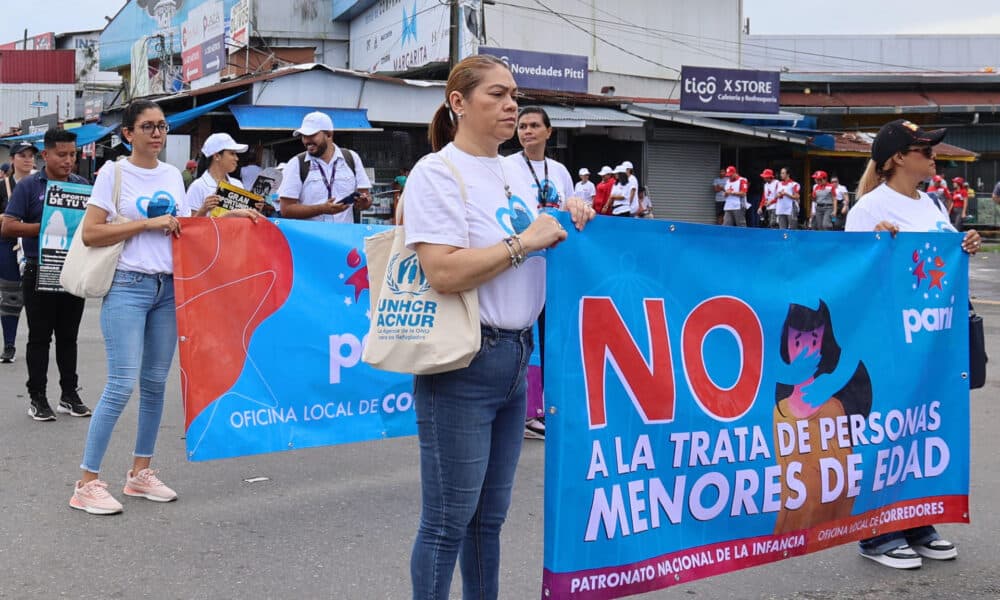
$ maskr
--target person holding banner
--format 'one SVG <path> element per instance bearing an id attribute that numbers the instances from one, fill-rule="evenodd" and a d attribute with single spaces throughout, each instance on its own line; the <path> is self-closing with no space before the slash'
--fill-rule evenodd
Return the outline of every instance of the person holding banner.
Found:
<path id="1" fill-rule="evenodd" d="M 23 296 L 21 288 L 21 275 L 18 252 L 20 249 L 17 237 L 2 237 L 0 241 L 0 323 L 3 333 L 3 351 L 0 355 L 0 363 L 13 363 L 16 351 L 15 342 L 19 318 L 23 305 Z M 9 169 L 0 173 L 3 182 L 0 186 L 0 215 L 5 213 L 17 182 L 31 175 L 34 171 L 37 150 L 32 143 L 23 142 L 11 147 L 13 173 Z"/>
<path id="2" fill-rule="evenodd" d="M 857 189 L 858 202 L 847 214 L 845 231 L 886 231 L 894 235 L 898 232 L 956 232 L 944 203 L 917 189 L 922 181 L 934 177 L 936 168 L 934 147 L 942 141 L 946 133 L 944 129 L 925 131 L 909 121 L 900 119 L 888 123 L 881 128 L 873 142 L 870 160 Z M 957 550 L 953 544 L 941 538 L 933 526 L 924 526 L 885 534 L 860 541 L 860 554 L 876 562 L 896 569 L 915 569 L 921 566 L 923 558 L 950 560 L 957 557 Z M 973 229 L 964 234 L 961 248 L 972 255 L 981 247 L 980 235 Z"/>
<path id="3" fill-rule="evenodd" d="M 85 303 L 83 299 L 64 292 L 36 290 L 39 277 L 39 239 L 46 192 L 49 181 L 65 181 L 87 185 L 86 180 L 72 172 L 76 165 L 76 134 L 68 130 L 50 129 L 44 135 L 43 157 L 45 168 L 21 180 L 15 188 L 3 218 L 2 236 L 21 238 L 26 261 L 22 282 L 22 290 L 28 325 L 28 339 L 26 355 L 28 374 L 27 387 L 30 398 L 28 413 L 35 421 L 54 421 L 56 417 L 47 401 L 47 378 L 51 340 L 55 338 L 57 364 L 60 376 L 61 397 L 57 407 L 58 412 L 77 417 L 89 417 L 92 411 L 82 402 L 78 393 L 77 354 L 77 338 Z"/>
<path id="4" fill-rule="evenodd" d="M 127 472 L 123 494 L 161 502 L 175 501 L 177 494 L 157 477 L 157 472 L 150 467 L 163 408 L 165 386 L 175 350 L 177 334 L 174 297 L 172 237 L 181 235 L 181 224 L 177 217 L 190 215 L 181 174 L 174 166 L 158 161 L 169 127 L 157 103 L 138 99 L 127 106 L 122 115 L 122 135 L 132 146 L 132 156 L 100 170 L 81 227 L 82 241 L 88 246 L 106 247 L 125 241 L 111 287 L 101 306 L 101 326 L 107 352 L 108 380 L 89 426 L 81 467 L 82 472 L 69 502 L 71 507 L 92 514 L 120 513 L 123 507 L 107 490 L 107 484 L 98 476 L 113 430 L 138 381 L 140 390 L 137 431 L 132 469 Z M 256 212 L 234 210 L 225 215 L 257 218 Z M 119 212 L 130 221 L 113 223 Z M 120 173 L 120 190 L 115 190 L 116 172 Z"/>
<path id="5" fill-rule="evenodd" d="M 222 201 L 217 192 L 219 183 L 225 181 L 236 187 L 243 187 L 242 181 L 230 176 L 239 166 L 239 154 L 246 152 L 249 146 L 243 144 L 238 144 L 228 133 L 217 133 L 209 136 L 203 144 L 197 166 L 197 177 L 187 190 L 186 201 L 195 216 L 206 216 Z"/>
<path id="6" fill-rule="evenodd" d="M 411 560 L 412 597 L 417 600 L 447 600 L 456 561 L 461 565 L 464 598 L 495 599 L 499 594 L 499 534 L 510 504 L 514 475 L 521 448 L 526 406 L 526 369 L 533 348 L 531 330 L 545 299 L 545 260 L 539 252 L 558 243 L 568 235 L 556 218 L 538 211 L 533 178 L 498 157 L 498 147 L 514 135 L 517 121 L 517 86 L 507 64 L 487 54 L 464 58 L 451 72 L 446 85 L 446 100 L 437 110 L 430 125 L 430 141 L 435 153 L 423 158 L 411 171 L 401 212 L 407 245 L 415 250 L 428 283 L 443 294 L 478 289 L 482 347 L 469 366 L 449 372 L 414 377 L 414 394 L 420 450 L 422 513 Z M 576 197 L 562 203 L 579 230 L 594 216 L 594 210 Z M 473 202 L 463 203 L 462 185 Z"/>

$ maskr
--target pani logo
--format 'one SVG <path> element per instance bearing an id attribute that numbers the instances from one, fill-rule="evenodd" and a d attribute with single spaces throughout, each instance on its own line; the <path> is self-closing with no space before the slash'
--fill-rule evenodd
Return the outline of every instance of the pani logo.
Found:
<path id="1" fill-rule="evenodd" d="M 706 80 L 700 81 L 695 77 L 689 78 L 684 80 L 684 92 L 697 94 L 699 100 L 703 103 L 707 103 L 711 102 L 717 90 L 717 81 L 715 76 L 709 76 Z"/>
<path id="2" fill-rule="evenodd" d="M 914 249 L 911 255 L 912 264 L 908 270 L 913 277 L 912 290 L 920 295 L 923 301 L 932 302 L 941 300 L 943 296 L 948 296 L 949 306 L 936 306 L 907 308 L 901 312 L 906 343 L 912 343 L 914 335 L 923 332 L 935 332 L 952 329 L 954 296 L 944 292 L 949 285 L 945 262 L 937 253 L 937 248 L 926 242 L 923 248 Z"/>
<path id="3" fill-rule="evenodd" d="M 402 259 L 399 253 L 395 253 L 390 259 L 386 274 L 386 286 L 395 294 L 406 294 L 412 296 L 422 295 L 430 289 L 430 285 L 420 265 L 416 254 L 412 254 Z"/>

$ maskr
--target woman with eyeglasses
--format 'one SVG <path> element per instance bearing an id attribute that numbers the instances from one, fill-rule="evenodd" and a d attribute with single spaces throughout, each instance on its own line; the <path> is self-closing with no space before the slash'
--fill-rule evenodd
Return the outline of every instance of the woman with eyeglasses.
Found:
<path id="1" fill-rule="evenodd" d="M 111 287 L 101 306 L 101 327 L 105 341 L 109 379 L 91 418 L 81 467 L 82 473 L 69 502 L 71 507 L 92 514 L 120 513 L 123 507 L 107 490 L 107 484 L 99 478 L 100 468 L 115 425 L 138 382 L 139 392 L 138 428 L 132 467 L 125 476 L 124 494 L 159 502 L 175 501 L 177 494 L 160 480 L 150 466 L 162 413 L 165 385 L 173 357 L 177 337 L 173 285 L 172 238 L 182 232 L 177 216 L 190 216 L 182 176 L 178 169 L 158 160 L 169 128 L 160 106 L 148 100 L 136 100 L 127 106 L 122 117 L 122 136 L 133 146 L 130 158 L 108 165 L 99 172 L 81 227 L 82 241 L 88 246 L 104 247 L 125 241 Z M 244 216 L 256 221 L 255 211 L 232 211 L 225 216 Z M 120 177 L 119 198 L 115 198 L 116 171 Z M 114 222 L 119 214 L 129 220 L 124 223 Z"/>
<path id="2" fill-rule="evenodd" d="M 918 189 L 920 183 L 936 176 L 935 147 L 945 137 L 946 130 L 924 131 L 909 121 L 895 120 L 883 126 L 873 142 L 870 160 L 857 190 L 858 203 L 847 213 L 845 231 L 886 231 L 894 235 L 898 232 L 957 232 L 950 221 L 946 205 Z M 950 560 L 957 557 L 957 550 L 953 544 L 941 538 L 933 526 L 921 526 L 860 541 L 860 555 L 895 569 L 921 568 L 923 558 L 938 560 Z M 964 234 L 962 245 L 964 251 L 973 254 L 979 250 L 981 243 L 980 235 L 973 229 Z"/>

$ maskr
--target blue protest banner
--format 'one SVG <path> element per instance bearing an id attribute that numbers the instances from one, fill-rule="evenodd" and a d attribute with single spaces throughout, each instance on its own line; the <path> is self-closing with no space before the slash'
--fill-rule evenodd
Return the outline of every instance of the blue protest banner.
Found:
<path id="1" fill-rule="evenodd" d="M 411 376 L 377 371 L 359 360 L 368 329 L 369 309 L 367 266 L 363 252 L 363 238 L 385 229 L 381 226 L 346 225 L 287 220 L 253 222 L 243 219 L 183 219 L 183 234 L 174 244 L 175 285 L 180 359 L 187 431 L 186 441 L 189 460 L 198 461 L 416 434 Z"/>
<path id="2" fill-rule="evenodd" d="M 888 234 L 753 230 L 600 217 L 579 234 L 565 221 L 570 238 L 548 253 L 545 377 L 547 409 L 545 511 L 544 598 L 614 598 L 656 589 L 918 525 L 968 521 L 969 407 L 966 307 L 968 262 L 958 233 Z"/>

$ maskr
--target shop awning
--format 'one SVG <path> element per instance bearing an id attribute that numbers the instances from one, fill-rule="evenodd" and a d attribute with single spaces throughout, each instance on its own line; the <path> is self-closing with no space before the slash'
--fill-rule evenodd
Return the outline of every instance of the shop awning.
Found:
<path id="1" fill-rule="evenodd" d="M 318 111 L 327 114 L 332 120 L 336 131 L 380 131 L 380 129 L 373 128 L 367 118 L 367 109 L 327 108 L 319 108 L 299 106 L 268 106 L 230 105 L 230 109 L 242 130 L 266 130 L 292 132 L 300 127 L 304 116 L 311 112 Z"/>
<path id="2" fill-rule="evenodd" d="M 673 109 L 655 110 L 632 105 L 627 109 L 630 114 L 640 117 L 717 130 L 742 135 L 759 138 L 804 145 L 809 143 L 809 137 L 786 133 L 772 129 L 755 127 L 713 118 L 704 117 Z"/>
<path id="3" fill-rule="evenodd" d="M 615 127 L 643 127 L 644 120 L 613 108 L 601 107 L 579 107 L 545 106 L 544 108 L 550 119 L 553 128 Z"/>
<path id="4" fill-rule="evenodd" d="M 230 102 L 247 92 L 240 92 L 221 99 L 198 106 L 191 109 L 166 116 L 166 120 L 171 129 L 176 129 L 185 125 L 205 114 Z"/>

